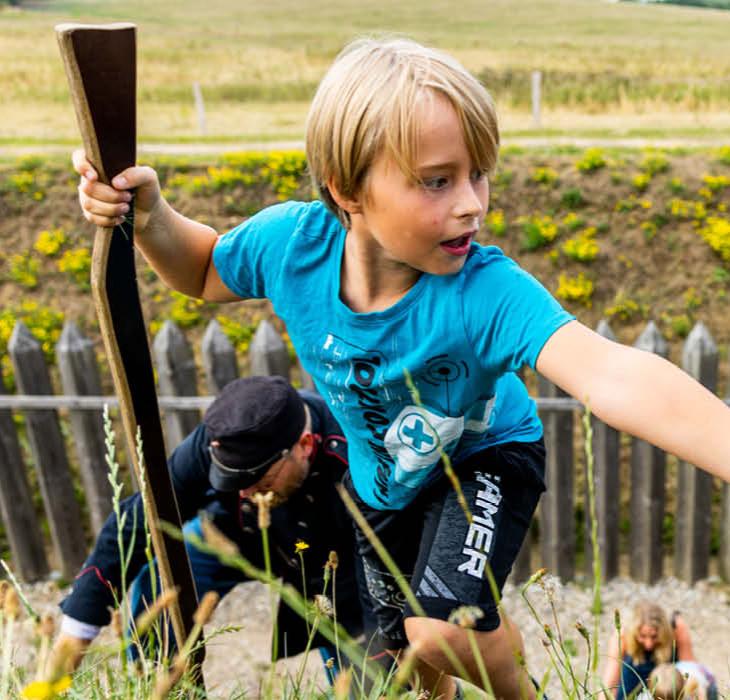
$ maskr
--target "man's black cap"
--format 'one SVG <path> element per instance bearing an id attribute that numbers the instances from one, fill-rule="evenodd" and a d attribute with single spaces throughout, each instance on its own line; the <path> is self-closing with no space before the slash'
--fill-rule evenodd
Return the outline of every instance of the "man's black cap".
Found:
<path id="1" fill-rule="evenodd" d="M 217 447 L 210 447 L 211 461 L 209 476 L 211 484 L 217 491 L 233 491 L 247 488 L 261 479 L 271 466 L 283 456 L 285 451 L 293 447 L 301 435 L 305 426 L 306 415 L 303 401 L 298 392 L 282 377 L 257 376 L 238 379 L 226 385 L 206 412 L 203 420 L 211 442 L 217 441 L 221 444 Z"/>

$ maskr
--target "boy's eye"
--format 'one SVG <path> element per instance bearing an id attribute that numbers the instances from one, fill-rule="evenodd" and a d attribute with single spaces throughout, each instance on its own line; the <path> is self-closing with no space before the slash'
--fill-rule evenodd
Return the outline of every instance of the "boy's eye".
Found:
<path id="1" fill-rule="evenodd" d="M 484 170 L 475 170 L 471 172 L 471 177 L 473 181 L 477 182 L 485 178 L 486 178 L 487 174 Z"/>
<path id="2" fill-rule="evenodd" d="M 447 186 L 449 181 L 447 177 L 441 176 L 436 176 L 423 179 L 422 183 L 425 188 L 435 190 L 442 189 Z"/>

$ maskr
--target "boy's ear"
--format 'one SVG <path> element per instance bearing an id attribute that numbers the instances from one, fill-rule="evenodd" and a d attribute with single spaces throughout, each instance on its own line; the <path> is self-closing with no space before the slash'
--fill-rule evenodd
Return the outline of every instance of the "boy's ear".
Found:
<path id="1" fill-rule="evenodd" d="M 332 178 L 327 181 L 327 187 L 334 201 L 339 207 L 350 215 L 357 214 L 362 210 L 359 199 L 342 194 Z"/>

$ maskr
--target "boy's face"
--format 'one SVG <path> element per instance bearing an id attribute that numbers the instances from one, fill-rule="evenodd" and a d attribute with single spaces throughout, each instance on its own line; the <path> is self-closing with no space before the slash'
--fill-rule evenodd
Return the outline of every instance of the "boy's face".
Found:
<path id="1" fill-rule="evenodd" d="M 475 169 L 468 152 L 458 117 L 450 103 L 445 97 L 435 94 L 433 100 L 424 100 L 420 109 L 419 121 L 418 158 L 414 169 L 419 181 L 413 183 L 390 156 L 382 155 L 371 166 L 360 203 L 361 209 L 352 219 L 352 231 L 372 242 L 373 262 L 385 269 L 399 263 L 418 271 L 441 275 L 458 273 L 463 267 L 468 251 L 488 208 L 489 184 L 485 174 Z"/>

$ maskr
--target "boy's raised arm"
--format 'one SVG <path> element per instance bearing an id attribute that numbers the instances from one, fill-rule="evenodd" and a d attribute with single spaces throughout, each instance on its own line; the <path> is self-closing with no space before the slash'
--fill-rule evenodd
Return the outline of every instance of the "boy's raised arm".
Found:
<path id="1" fill-rule="evenodd" d="M 174 210 L 162 196 L 157 175 L 152 168 L 144 166 L 131 167 L 113 177 L 111 186 L 103 184 L 81 150 L 73 153 L 73 167 L 81 176 L 79 188 L 79 201 L 85 218 L 96 225 L 109 228 L 121 223 L 129 211 L 132 198 L 130 191 L 134 190 L 135 244 L 156 272 L 168 286 L 187 295 L 218 302 L 239 300 L 238 296 L 225 286 L 212 263 L 212 252 L 218 238 L 217 232 L 210 227 L 187 218 Z"/>
<path id="2" fill-rule="evenodd" d="M 609 341 L 574 320 L 557 330 L 546 343 L 538 358 L 536 368 L 541 374 L 580 401 L 587 402 L 595 415 L 615 428 L 637 436 L 730 483 L 730 409 L 718 398 L 678 367 L 654 354 Z"/>

